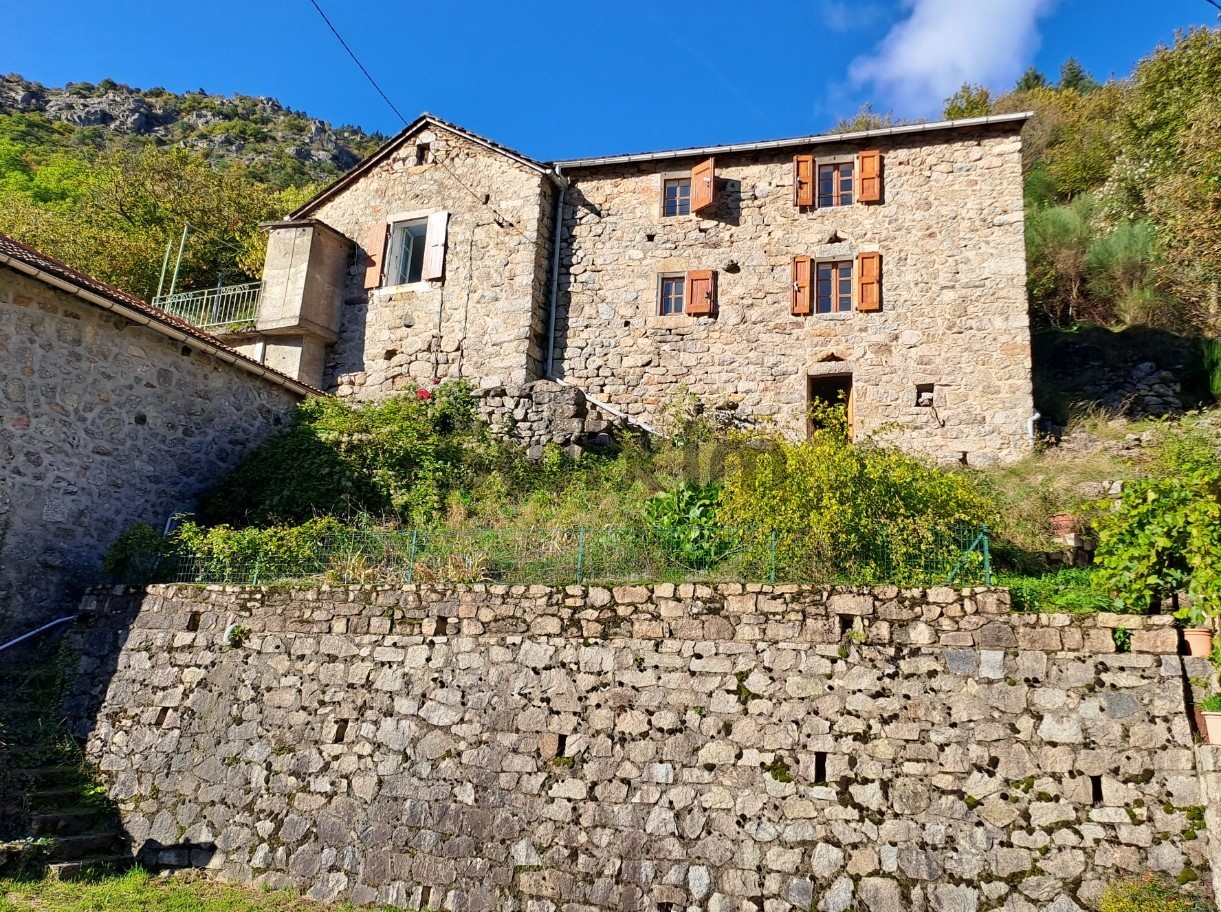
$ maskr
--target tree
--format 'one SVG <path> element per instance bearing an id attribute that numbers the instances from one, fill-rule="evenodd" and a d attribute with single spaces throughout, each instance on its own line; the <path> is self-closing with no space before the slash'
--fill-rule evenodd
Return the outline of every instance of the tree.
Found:
<path id="1" fill-rule="evenodd" d="M 834 133 L 854 132 L 887 128 L 911 122 L 896 120 L 892 112 L 887 112 L 880 114 L 873 111 L 872 103 L 864 103 L 853 117 L 840 120 L 832 131 Z"/>
<path id="2" fill-rule="evenodd" d="M 987 88 L 981 85 L 974 85 L 964 82 L 957 92 L 945 100 L 943 115 L 945 119 L 950 120 L 986 116 L 991 113 L 992 103 L 991 93 Z"/>
<path id="3" fill-rule="evenodd" d="M 1098 84 L 1074 57 L 1070 57 L 1064 63 L 1061 68 L 1058 88 L 1067 91 L 1074 91 L 1080 94 L 1087 94 L 1099 88 Z"/>
<path id="4" fill-rule="evenodd" d="M 1037 89 L 1047 87 L 1049 84 L 1047 79 L 1043 73 L 1033 66 L 1031 66 L 1025 71 L 1016 84 L 1014 91 L 1021 92 L 1027 92 Z"/>

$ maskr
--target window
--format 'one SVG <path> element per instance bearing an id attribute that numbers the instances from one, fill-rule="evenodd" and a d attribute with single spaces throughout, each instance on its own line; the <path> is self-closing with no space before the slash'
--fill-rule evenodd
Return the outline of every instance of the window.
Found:
<path id="1" fill-rule="evenodd" d="M 818 263 L 817 270 L 815 313 L 847 312 L 852 310 L 853 261 Z"/>
<path id="2" fill-rule="evenodd" d="M 686 283 L 685 276 L 662 276 L 660 282 L 660 294 L 659 313 L 663 316 L 667 315 L 682 314 L 684 310 Z"/>
<path id="3" fill-rule="evenodd" d="M 690 178 L 665 179 L 663 189 L 663 216 L 676 216 L 689 215 L 691 211 L 691 182 Z"/>
<path id="4" fill-rule="evenodd" d="M 852 205 L 853 200 L 854 163 L 848 162 L 818 165 L 818 208 Z"/>
<path id="5" fill-rule="evenodd" d="M 395 223 L 391 228 L 385 281 L 387 285 L 398 285 L 414 283 L 422 280 L 428 220 L 425 218 Z"/>

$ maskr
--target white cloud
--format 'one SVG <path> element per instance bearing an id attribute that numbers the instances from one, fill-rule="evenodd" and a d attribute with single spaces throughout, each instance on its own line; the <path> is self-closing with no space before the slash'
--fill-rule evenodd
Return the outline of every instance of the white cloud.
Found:
<path id="1" fill-rule="evenodd" d="M 851 3 L 846 0 L 820 0 L 820 23 L 833 32 L 842 33 L 868 28 L 884 14 L 883 8 L 876 4 L 856 2 Z"/>
<path id="2" fill-rule="evenodd" d="M 953 94 L 966 81 L 1006 90 L 1028 64 L 1039 43 L 1038 20 L 1050 11 L 1056 0 L 902 0 L 910 13 L 894 25 L 872 53 L 855 59 L 850 68 L 851 80 L 858 86 L 869 86 L 881 95 L 879 108 L 894 107 L 898 116 L 922 116 L 939 113 L 943 99 Z"/>

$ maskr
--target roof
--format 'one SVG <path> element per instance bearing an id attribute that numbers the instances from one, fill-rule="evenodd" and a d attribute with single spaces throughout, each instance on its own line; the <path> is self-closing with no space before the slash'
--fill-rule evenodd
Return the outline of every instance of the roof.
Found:
<path id="1" fill-rule="evenodd" d="M 834 134 L 820 134 L 766 141 L 690 148 L 557 161 L 554 165 L 566 170 L 598 166 L 757 151 L 856 141 L 894 136 L 915 135 L 939 131 L 954 130 L 996 125 L 1016 124 L 1018 128 L 1033 115 L 1031 111 L 1018 113 L 916 124 Z"/>
<path id="2" fill-rule="evenodd" d="M 231 348 L 212 335 L 138 297 L 73 268 L 54 258 L 0 233 L 0 263 L 52 287 L 75 295 L 99 308 L 114 311 L 161 334 L 184 343 L 302 395 L 324 395 L 321 391 L 253 360 Z"/>
<path id="3" fill-rule="evenodd" d="M 537 161 L 503 145 L 425 112 L 351 170 L 328 186 L 288 216 L 288 220 L 301 220 L 312 210 L 337 194 L 394 153 L 411 136 L 427 125 L 444 129 L 542 174 L 552 174 L 552 169 L 548 164 Z"/>

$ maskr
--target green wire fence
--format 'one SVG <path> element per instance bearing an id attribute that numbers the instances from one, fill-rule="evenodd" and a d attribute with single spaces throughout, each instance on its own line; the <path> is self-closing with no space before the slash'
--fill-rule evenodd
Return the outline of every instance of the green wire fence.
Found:
<path id="1" fill-rule="evenodd" d="M 872 585 L 889 583 L 908 586 L 992 584 L 988 527 L 968 526 L 940 529 L 880 526 L 862 528 L 830 540 L 808 532 L 786 530 L 611 528 L 563 530 L 483 530 L 345 531 L 278 555 L 178 553 L 135 562 L 129 582 L 256 584 L 315 579 L 335 584 L 489 583 L 554 585 L 639 582 L 750 582 Z"/>

